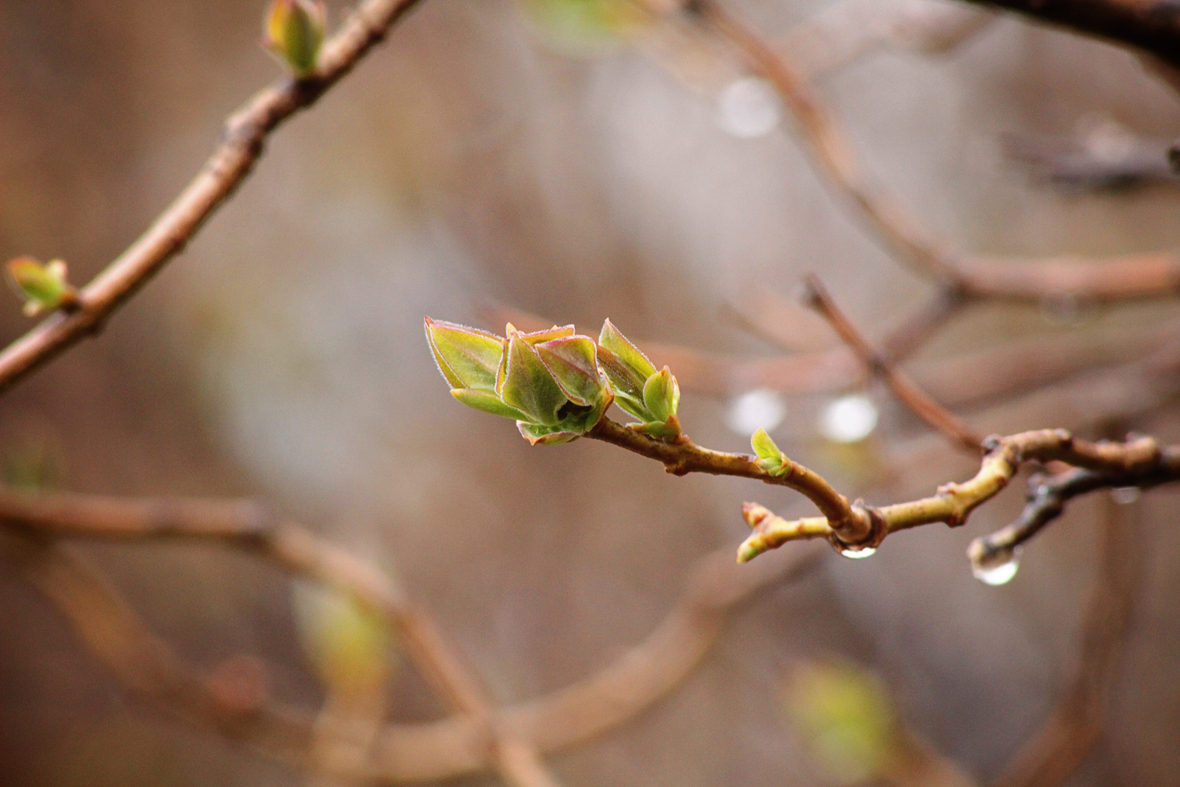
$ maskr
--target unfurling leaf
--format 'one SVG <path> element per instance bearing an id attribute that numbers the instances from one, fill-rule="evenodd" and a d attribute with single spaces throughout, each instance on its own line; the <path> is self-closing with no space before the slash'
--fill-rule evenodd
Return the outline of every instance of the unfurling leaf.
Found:
<path id="1" fill-rule="evenodd" d="M 649 359 L 632 343 L 607 319 L 604 323 L 598 342 L 599 346 L 608 350 L 617 358 L 628 374 L 629 379 L 641 381 L 637 387 L 640 397 L 642 393 L 642 381 L 646 381 L 650 376 L 656 373 L 656 369 Z"/>
<path id="2" fill-rule="evenodd" d="M 502 339 L 490 333 L 452 323 L 431 320 L 428 316 L 425 320 L 426 335 L 440 371 L 453 388 L 492 392 L 496 391 L 497 375 L 504 352 L 504 344 Z"/>
<path id="3" fill-rule="evenodd" d="M 604 395 L 605 384 L 597 365 L 596 344 L 587 336 L 570 336 L 537 344 L 536 349 L 541 359 L 567 398 L 578 405 L 589 406 Z"/>
<path id="4" fill-rule="evenodd" d="M 326 23 L 326 7 L 318 0 L 273 0 L 264 20 L 264 31 L 263 44 L 288 65 L 297 77 L 306 77 L 316 70 L 325 35 Z"/>
<path id="5" fill-rule="evenodd" d="M 530 421 L 548 426 L 555 426 L 560 421 L 558 411 L 567 401 L 556 381 L 541 359 L 537 351 L 518 331 L 510 336 L 507 353 L 507 372 L 500 398 L 507 404 L 525 413 Z"/>
<path id="6" fill-rule="evenodd" d="M 520 420 L 527 417 L 523 412 L 506 404 L 495 395 L 487 392 L 469 389 L 451 389 L 452 396 L 459 401 L 471 407 L 491 414 Z"/>

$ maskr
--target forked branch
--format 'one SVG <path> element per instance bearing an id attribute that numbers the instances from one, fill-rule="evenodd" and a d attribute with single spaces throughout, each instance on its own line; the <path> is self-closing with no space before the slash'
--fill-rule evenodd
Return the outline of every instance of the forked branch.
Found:
<path id="1" fill-rule="evenodd" d="M 309 106 L 347 74 L 419 0 L 365 0 L 323 47 L 317 70 L 302 78 L 288 77 L 255 95 L 226 121 L 221 142 L 195 178 L 135 242 L 85 286 L 78 290 L 69 310 L 58 310 L 0 353 L 0 394 L 41 366 L 82 339 L 99 333 L 108 317 L 137 292 L 161 268 L 180 253 L 214 211 L 237 189 L 261 156 L 268 136 L 295 113 Z"/>

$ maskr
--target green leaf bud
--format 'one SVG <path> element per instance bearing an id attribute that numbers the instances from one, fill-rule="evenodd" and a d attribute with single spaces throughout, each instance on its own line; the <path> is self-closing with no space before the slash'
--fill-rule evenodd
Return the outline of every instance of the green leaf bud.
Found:
<path id="1" fill-rule="evenodd" d="M 264 20 L 263 44 L 288 66 L 297 77 L 307 77 L 316 70 L 326 31 L 326 8 L 322 2 L 309 0 L 273 0 Z"/>
<path id="2" fill-rule="evenodd" d="M 520 332 L 509 322 L 506 326 L 506 336 L 510 336 L 514 333 L 518 333 L 528 344 L 535 346 L 541 343 L 563 338 L 573 337 L 576 328 L 572 324 L 564 326 L 554 326 L 549 329 L 531 332 Z"/>
<path id="3" fill-rule="evenodd" d="M 517 425 L 520 432 L 531 445 L 549 445 L 565 443 L 576 439 L 581 435 L 578 433 L 557 429 L 550 427 L 518 421 Z"/>
<path id="4" fill-rule="evenodd" d="M 680 395 L 678 384 L 666 365 L 661 371 L 649 377 L 645 383 L 643 394 L 645 406 L 653 421 L 666 422 L 669 417 L 676 415 Z"/>
<path id="5" fill-rule="evenodd" d="M 790 461 L 777 446 L 764 429 L 760 428 L 752 435 L 751 444 L 758 458 L 755 462 L 759 467 L 770 475 L 775 476 L 783 475 L 790 467 Z"/>
<path id="6" fill-rule="evenodd" d="M 607 319 L 604 324 L 597 344 L 611 352 L 625 368 L 629 370 L 631 379 L 645 381 L 657 371 L 649 359 L 632 343 Z M 642 383 L 638 386 L 640 394 L 642 390 Z"/>
<path id="7" fill-rule="evenodd" d="M 9 283 L 17 294 L 25 301 L 24 312 L 27 316 L 35 316 L 40 313 L 76 303 L 76 290 L 67 282 L 67 266 L 62 260 L 54 260 L 44 265 L 32 257 L 19 257 L 10 261 L 7 266 Z"/>

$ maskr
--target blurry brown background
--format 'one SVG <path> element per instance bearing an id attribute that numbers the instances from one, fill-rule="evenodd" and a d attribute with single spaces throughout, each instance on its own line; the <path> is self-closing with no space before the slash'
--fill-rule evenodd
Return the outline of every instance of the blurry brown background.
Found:
<path id="1" fill-rule="evenodd" d="M 694 558 L 745 537 L 737 505 L 753 497 L 788 516 L 809 510 L 791 493 L 708 477 L 667 477 L 657 465 L 589 440 L 558 448 L 529 448 L 510 423 L 457 406 L 435 371 L 421 333 L 423 314 L 489 327 L 493 305 L 509 305 L 594 332 L 607 316 L 632 337 L 751 357 L 774 353 L 725 314 L 767 291 L 789 297 L 803 273 L 816 271 L 869 336 L 878 337 L 930 290 L 890 260 L 831 200 L 792 138 L 779 133 L 741 140 L 719 128 L 717 80 L 674 67 L 677 55 L 645 46 L 590 47 L 574 54 L 508 0 L 428 0 L 346 81 L 274 138 L 256 173 L 179 258 L 105 330 L 22 385 L 0 403 L 0 456 L 9 482 L 114 494 L 248 494 L 262 497 L 397 573 L 502 702 L 531 698 L 592 672 L 644 637 L 673 603 Z M 1042 719 L 1073 665 L 1080 614 L 1094 573 L 1097 501 L 1082 501 L 1028 548 L 1015 581 L 995 589 L 973 580 L 963 554 L 969 539 L 1005 524 L 1022 502 L 1015 488 L 955 532 L 938 526 L 896 536 L 868 561 L 827 558 L 818 570 L 767 593 L 737 615 L 720 645 L 681 690 L 623 729 L 550 761 L 567 785 L 769 785 L 819 783 L 785 711 L 784 679 L 795 660 L 837 652 L 876 671 L 890 687 L 908 723 L 981 780 L 992 776 Z M 126 246 L 202 164 L 227 113 L 278 71 L 257 43 L 262 2 L 2 0 L 0 21 L 0 256 L 62 257 L 84 282 Z M 997 254 L 1108 253 L 1165 248 L 1180 236 L 1180 191 L 1166 186 L 1104 194 L 1054 191 L 999 154 L 1003 134 L 1068 136 L 1098 118 L 1153 138 L 1176 135 L 1180 104 L 1126 53 L 1005 18 L 947 58 L 874 52 L 822 83 L 867 161 L 932 227 L 964 248 Z M 287 785 L 301 777 L 129 703 L 38 594 L 0 565 L 0 782 L 15 785 Z M 279 696 L 311 706 L 321 696 L 301 643 L 289 583 L 275 571 L 219 549 L 173 545 L 89 547 L 160 633 L 205 666 L 244 651 L 264 658 Z M 1175 494 L 1163 489 L 1140 503 L 1147 564 L 1104 735 L 1070 784 L 1170 785 L 1180 772 L 1180 627 Z M 830 475 L 843 490 L 883 504 L 971 474 L 973 463 L 931 436 L 874 388 L 883 421 L 873 437 L 848 449 L 824 442 L 814 426 L 825 398 L 792 399 L 775 439 L 789 455 Z M 1172 318 L 1174 303 L 1094 310 L 1066 323 L 1030 308 L 975 308 L 922 352 L 925 359 L 987 346 L 1014 336 L 1135 329 Z M 724 426 L 727 400 L 684 391 L 681 420 L 700 444 L 743 451 L 749 438 Z M 1068 407 L 1043 399 L 968 413 L 983 431 L 1078 424 Z M 444 711 L 404 665 L 391 688 L 391 719 L 434 719 Z M 740 7 L 766 33 L 779 36 L 825 3 L 749 0 Z M 1166 407 L 1132 425 L 1175 442 L 1180 425 Z M 14 298 L 0 311 L 0 338 L 6 343 L 28 327 Z"/>

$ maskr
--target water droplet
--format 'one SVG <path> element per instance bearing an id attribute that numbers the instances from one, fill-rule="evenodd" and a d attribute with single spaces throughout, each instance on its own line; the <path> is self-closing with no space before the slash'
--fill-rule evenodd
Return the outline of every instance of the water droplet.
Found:
<path id="1" fill-rule="evenodd" d="M 1017 573 L 1019 558 L 1019 549 L 1012 550 L 1001 550 L 977 559 L 973 557 L 972 562 L 972 570 L 975 577 L 986 584 L 993 586 L 1003 585 L 1010 581 Z"/>
<path id="2" fill-rule="evenodd" d="M 1139 487 L 1123 487 L 1121 488 L 1115 488 L 1111 490 L 1111 495 L 1115 502 L 1121 505 L 1126 505 L 1131 504 L 1137 501 L 1142 493 Z"/>
<path id="3" fill-rule="evenodd" d="M 770 432 L 778 426 L 786 415 L 787 409 L 785 401 L 781 394 L 767 389 L 755 389 L 737 396 L 729 403 L 724 419 L 727 426 L 734 432 L 743 436 L 748 435 L 760 428 Z"/>
<path id="4" fill-rule="evenodd" d="M 841 550 L 840 554 L 845 557 L 852 559 L 862 559 L 872 556 L 877 550 L 873 547 L 867 547 L 859 549 L 845 549 Z"/>
<path id="5" fill-rule="evenodd" d="M 717 122 L 720 128 L 736 137 L 747 139 L 763 136 L 778 126 L 781 118 L 781 103 L 772 86 L 764 79 L 757 77 L 743 77 L 726 86 L 719 97 Z"/>
<path id="6" fill-rule="evenodd" d="M 876 427 L 878 420 L 878 410 L 869 398 L 859 393 L 840 398 L 830 403 L 821 416 L 819 427 L 821 434 L 830 440 L 842 443 L 855 443 L 867 437 Z"/>

